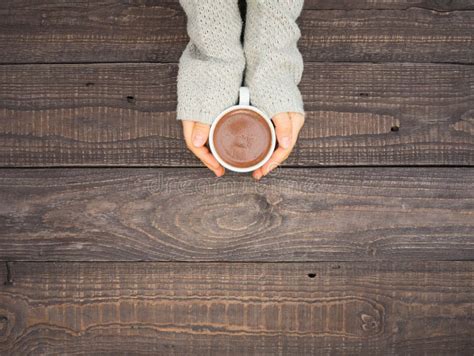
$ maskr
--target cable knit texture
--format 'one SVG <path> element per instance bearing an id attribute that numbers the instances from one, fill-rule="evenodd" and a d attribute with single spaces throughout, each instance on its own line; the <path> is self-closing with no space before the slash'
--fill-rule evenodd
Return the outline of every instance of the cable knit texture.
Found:
<path id="1" fill-rule="evenodd" d="M 179 0 L 187 16 L 187 29 L 190 39 L 179 61 L 179 66 L 177 88 L 178 101 L 177 108 L 177 120 L 192 120 L 210 124 L 218 115 L 222 111 L 231 106 L 236 105 L 245 67 L 245 58 L 240 38 L 242 30 L 242 20 L 239 10 L 237 0 Z"/>
<path id="2" fill-rule="evenodd" d="M 250 90 L 251 104 L 264 111 L 271 117 L 280 112 L 298 112 L 304 114 L 303 101 L 298 87 L 303 71 L 303 59 L 297 47 L 297 42 L 301 35 L 296 21 L 302 9 L 304 0 L 247 0 L 247 9 L 243 48 L 240 41 L 242 22 L 238 6 L 238 0 L 179 0 L 187 16 L 187 29 L 190 40 L 179 61 L 177 92 L 178 96 L 177 119 L 197 121 L 210 124 L 220 112 L 237 103 L 239 88 L 242 84 L 243 74 L 245 69 L 245 84 Z"/>
<path id="3" fill-rule="evenodd" d="M 246 60 L 245 84 L 250 90 L 252 104 L 264 111 L 271 117 L 280 112 L 298 112 L 305 115 L 303 101 L 298 86 L 301 79 L 304 66 L 302 56 L 297 47 L 297 42 L 300 37 L 301 33 L 296 21 L 302 10 L 304 0 L 247 0 L 247 10 L 244 40 L 244 49 Z"/>

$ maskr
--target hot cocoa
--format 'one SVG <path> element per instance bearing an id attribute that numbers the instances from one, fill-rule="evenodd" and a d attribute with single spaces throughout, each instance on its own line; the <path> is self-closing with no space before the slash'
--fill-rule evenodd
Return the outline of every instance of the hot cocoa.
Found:
<path id="1" fill-rule="evenodd" d="M 225 114 L 217 123 L 215 127 L 213 140 L 215 149 L 220 158 L 230 165 L 240 168 L 247 168 L 256 165 L 265 158 L 272 146 L 272 133 L 268 123 L 262 116 L 252 110 L 242 109 L 236 109 Z"/>

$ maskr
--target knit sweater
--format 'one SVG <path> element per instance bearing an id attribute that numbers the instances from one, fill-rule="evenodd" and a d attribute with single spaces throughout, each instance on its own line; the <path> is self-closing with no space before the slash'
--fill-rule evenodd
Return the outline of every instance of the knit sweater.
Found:
<path id="1" fill-rule="evenodd" d="M 238 0 L 179 0 L 187 16 L 187 29 L 190 40 L 180 58 L 177 85 L 177 120 L 191 120 L 211 124 L 221 111 L 237 103 L 239 88 L 242 84 L 249 87 L 251 104 L 264 111 L 271 117 L 280 112 L 297 112 L 305 114 L 301 95 L 298 87 L 303 71 L 303 59 L 297 47 L 297 42 L 301 35 L 296 20 L 301 12 L 304 0 L 247 0 L 247 9 L 245 25 L 244 44 L 241 43 L 242 20 L 238 6 Z"/>

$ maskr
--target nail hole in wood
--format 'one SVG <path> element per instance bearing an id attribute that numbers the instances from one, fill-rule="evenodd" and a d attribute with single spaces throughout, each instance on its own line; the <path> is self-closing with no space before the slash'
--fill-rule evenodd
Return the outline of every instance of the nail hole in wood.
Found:
<path id="1" fill-rule="evenodd" d="M 135 103 L 136 100 L 134 96 L 127 96 L 127 102 L 131 103 Z"/>
<path id="2" fill-rule="evenodd" d="M 369 93 L 360 93 L 359 96 L 364 97 L 369 97 Z"/>
<path id="3" fill-rule="evenodd" d="M 399 126 L 398 126 L 395 125 L 391 127 L 391 131 L 394 132 L 400 131 L 399 130 Z"/>
<path id="4" fill-rule="evenodd" d="M 316 276 L 316 274 L 314 273 L 308 273 L 307 277 L 308 276 L 310 278 L 315 278 Z"/>
<path id="5" fill-rule="evenodd" d="M 95 85 L 95 83 L 91 82 L 87 82 L 86 85 L 86 87 L 91 87 Z"/>

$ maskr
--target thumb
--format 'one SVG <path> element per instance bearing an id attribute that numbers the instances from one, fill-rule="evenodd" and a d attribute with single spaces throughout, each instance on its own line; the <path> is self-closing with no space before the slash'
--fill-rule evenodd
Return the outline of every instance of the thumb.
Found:
<path id="1" fill-rule="evenodd" d="M 275 125 L 275 129 L 278 142 L 280 146 L 284 149 L 286 149 L 290 147 L 292 140 L 292 123 L 290 119 L 289 114 L 285 112 L 281 112 L 283 113 L 276 114 L 272 119 Z"/>
<path id="2" fill-rule="evenodd" d="M 204 124 L 205 123 L 196 122 L 193 129 L 192 138 L 192 142 L 195 147 L 202 147 L 206 142 L 208 138 L 210 129 L 210 125 Z"/>

